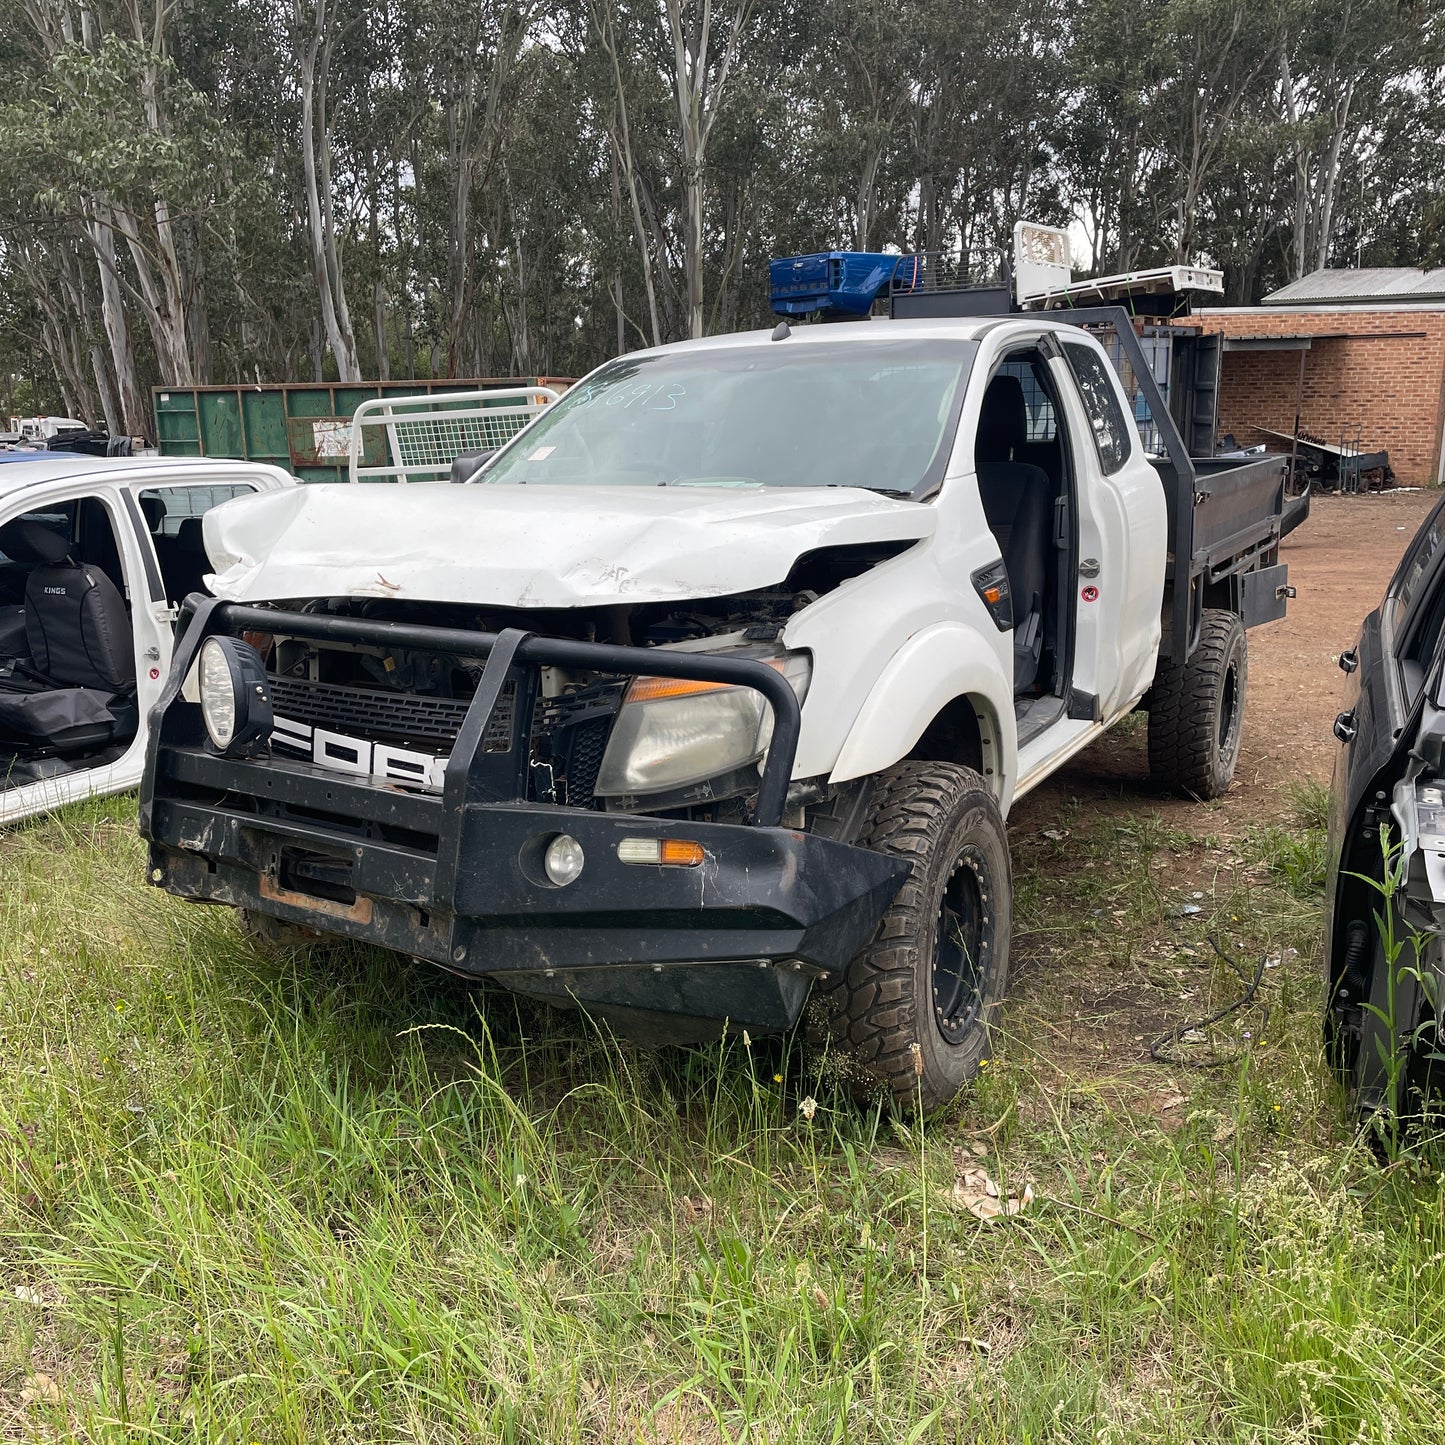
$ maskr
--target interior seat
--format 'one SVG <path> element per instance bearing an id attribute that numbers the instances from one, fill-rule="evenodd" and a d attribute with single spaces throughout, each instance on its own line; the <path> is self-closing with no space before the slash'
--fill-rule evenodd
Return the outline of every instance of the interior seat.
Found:
<path id="1" fill-rule="evenodd" d="M 24 623 L 29 657 L 13 677 L 0 684 L 0 728 L 30 742 L 65 749 L 91 746 L 133 734 L 137 721 L 133 635 L 125 602 L 114 582 L 95 564 L 72 561 L 68 541 L 41 523 L 19 518 L 0 529 L 0 551 L 15 561 L 33 565 L 25 584 Z"/>
<path id="2" fill-rule="evenodd" d="M 985 515 L 998 542 L 1009 580 L 1014 612 L 1014 693 L 1028 692 L 1037 681 L 1042 646 L 1046 596 L 1051 556 L 1051 520 L 1055 486 L 1043 468 L 1015 459 L 1024 455 L 1027 442 L 1027 408 L 1022 384 L 1017 376 L 1001 372 L 990 381 L 984 397 L 975 447 L 976 471 Z"/>
<path id="3" fill-rule="evenodd" d="M 165 500 L 156 493 L 142 493 L 138 503 L 152 537 L 158 536 L 162 533 L 167 510 Z"/>
<path id="4" fill-rule="evenodd" d="M 203 517 L 190 517 L 180 522 L 176 536 L 172 557 L 172 563 L 176 595 L 172 600 L 178 605 L 193 592 L 209 593 L 204 580 L 214 570 L 205 547 Z"/>
<path id="5" fill-rule="evenodd" d="M 24 589 L 28 568 L 16 558 L 11 557 L 0 548 L 0 559 L 7 564 L 0 572 L 0 670 L 6 669 L 15 662 L 28 658 L 23 605 Z"/>
<path id="6" fill-rule="evenodd" d="M 7 662 L 27 660 L 29 656 L 26 635 L 25 612 L 22 604 L 0 606 L 0 667 Z"/>
<path id="7" fill-rule="evenodd" d="M 176 604 L 180 597 L 171 595 L 174 591 L 172 581 L 175 570 L 176 537 L 166 533 L 164 525 L 167 511 L 164 499 L 157 494 L 143 494 L 139 499 L 139 506 L 145 518 L 168 600 Z"/>

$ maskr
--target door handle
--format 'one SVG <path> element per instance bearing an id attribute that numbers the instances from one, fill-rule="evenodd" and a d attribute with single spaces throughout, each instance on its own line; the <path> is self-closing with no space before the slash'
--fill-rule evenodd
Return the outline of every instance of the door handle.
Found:
<path id="1" fill-rule="evenodd" d="M 1339 654 L 1338 663 L 1341 670 L 1348 675 L 1353 673 L 1357 670 L 1359 663 L 1358 654 L 1355 649 L 1349 649 Z"/>
<path id="2" fill-rule="evenodd" d="M 1333 733 L 1340 742 L 1347 744 L 1353 741 L 1357 732 L 1357 723 L 1354 711 L 1346 711 L 1339 714 L 1336 718 L 1333 725 Z"/>

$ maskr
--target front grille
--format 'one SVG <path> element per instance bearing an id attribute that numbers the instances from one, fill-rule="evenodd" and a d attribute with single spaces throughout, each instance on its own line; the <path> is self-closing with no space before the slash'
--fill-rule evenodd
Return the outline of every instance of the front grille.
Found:
<path id="1" fill-rule="evenodd" d="M 269 679 L 274 712 L 278 717 L 356 738 L 443 754 L 452 748 L 469 706 L 469 701 L 326 683 L 272 674 Z M 591 806 L 596 780 L 627 679 L 606 679 L 573 693 L 539 703 L 534 716 L 531 744 L 534 758 L 549 763 L 565 785 L 565 801 L 573 807 Z M 503 754 L 512 748 L 516 709 L 516 683 L 509 679 L 504 685 L 486 732 L 483 751 Z"/>
<path id="2" fill-rule="evenodd" d="M 468 710 L 469 701 L 331 684 L 273 675 L 269 678 L 275 714 L 292 720 L 374 740 L 408 746 L 451 747 Z M 506 751 L 511 742 L 515 687 L 509 683 L 502 693 L 488 730 L 485 746 L 486 751 Z"/>
<path id="3" fill-rule="evenodd" d="M 604 679 L 588 687 L 546 702 L 538 712 L 539 734 L 544 739 L 555 769 L 565 784 L 565 801 L 571 807 L 589 807 L 593 804 L 596 781 L 615 718 L 629 679 Z"/>
<path id="4" fill-rule="evenodd" d="M 568 767 L 566 773 L 568 802 L 575 806 L 589 806 L 593 800 L 596 783 L 611 730 L 611 719 L 595 718 L 577 725 L 573 728 Z"/>

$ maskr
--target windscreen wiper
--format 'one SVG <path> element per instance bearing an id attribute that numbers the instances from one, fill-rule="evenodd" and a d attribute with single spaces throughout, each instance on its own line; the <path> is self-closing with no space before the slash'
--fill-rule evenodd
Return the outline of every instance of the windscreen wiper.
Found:
<path id="1" fill-rule="evenodd" d="M 914 492 L 910 489 L 904 489 L 892 488 L 861 483 L 828 483 L 828 488 L 843 488 L 868 490 L 880 495 L 899 500 L 914 500 Z"/>

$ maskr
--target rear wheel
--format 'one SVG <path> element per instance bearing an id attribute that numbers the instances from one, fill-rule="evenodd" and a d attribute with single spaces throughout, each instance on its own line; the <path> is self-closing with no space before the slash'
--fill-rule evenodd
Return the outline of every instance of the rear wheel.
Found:
<path id="1" fill-rule="evenodd" d="M 818 990 L 810 1006 L 810 1039 L 842 1063 L 855 1093 L 864 1096 L 886 1095 L 902 1105 L 920 1104 L 926 1113 L 946 1105 L 975 1074 L 988 1052 L 1007 977 L 1011 924 L 1011 877 L 1005 827 L 995 799 L 980 774 L 957 764 L 900 762 L 880 778 L 858 844 L 908 859 L 913 868 L 868 945 L 856 955 L 841 978 Z"/>
<path id="2" fill-rule="evenodd" d="M 1148 752 L 1151 777 L 1156 784 L 1203 799 L 1217 798 L 1227 791 L 1235 774 L 1243 728 L 1247 674 L 1246 636 L 1238 615 L 1221 609 L 1204 610 L 1198 646 L 1183 666 L 1161 660 L 1149 698 Z"/>

